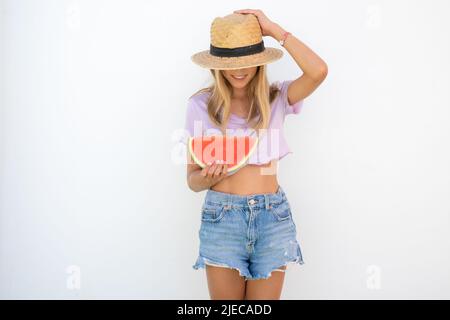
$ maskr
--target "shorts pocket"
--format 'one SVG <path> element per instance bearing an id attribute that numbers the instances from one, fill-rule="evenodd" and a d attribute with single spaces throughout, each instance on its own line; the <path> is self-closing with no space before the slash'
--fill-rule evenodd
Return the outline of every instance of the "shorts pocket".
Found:
<path id="1" fill-rule="evenodd" d="M 283 201 L 283 202 L 275 204 L 272 204 L 272 208 L 271 211 L 278 221 L 282 221 L 287 220 L 291 218 L 291 212 L 289 204 L 287 201 Z"/>
<path id="2" fill-rule="evenodd" d="M 218 222 L 223 218 L 224 212 L 223 208 L 219 207 L 203 207 L 201 213 L 201 220 L 204 222 Z"/>

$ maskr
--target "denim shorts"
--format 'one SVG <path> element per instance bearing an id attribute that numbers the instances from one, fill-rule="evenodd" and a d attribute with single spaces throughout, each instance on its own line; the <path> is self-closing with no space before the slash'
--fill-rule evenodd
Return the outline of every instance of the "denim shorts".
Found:
<path id="1" fill-rule="evenodd" d="M 300 264 L 304 264 L 299 243 L 296 239 L 297 235 L 296 226 L 292 216 L 290 205 L 282 188 L 278 186 L 278 192 L 247 195 L 240 195 L 220 192 L 208 189 L 201 211 L 201 224 L 199 232 L 200 245 L 198 257 L 196 263 L 192 266 L 194 269 L 205 268 L 205 264 L 226 267 L 238 270 L 240 275 L 247 280 L 266 279 L 270 277 L 272 272 L 291 262 Z"/>

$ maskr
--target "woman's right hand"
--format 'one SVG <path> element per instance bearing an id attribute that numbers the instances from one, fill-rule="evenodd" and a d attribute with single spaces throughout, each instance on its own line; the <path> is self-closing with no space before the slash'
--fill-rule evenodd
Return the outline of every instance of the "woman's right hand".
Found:
<path id="1" fill-rule="evenodd" d="M 202 169 L 200 174 L 211 183 L 211 186 L 217 183 L 223 179 L 227 176 L 228 168 L 228 164 L 224 164 L 223 161 L 215 161 L 215 162 L 208 164 Z"/>
<path id="2" fill-rule="evenodd" d="M 187 167 L 187 183 L 190 189 L 196 192 L 209 189 L 214 185 L 223 179 L 227 176 L 228 168 L 228 164 L 218 163 L 211 163 L 202 168 L 197 164 L 188 162 Z M 187 154 L 190 160 L 193 161 L 190 154 Z"/>

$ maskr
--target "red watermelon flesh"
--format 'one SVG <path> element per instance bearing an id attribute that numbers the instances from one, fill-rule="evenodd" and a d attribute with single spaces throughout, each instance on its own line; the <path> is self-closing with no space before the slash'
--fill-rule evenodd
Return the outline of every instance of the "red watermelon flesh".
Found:
<path id="1" fill-rule="evenodd" d="M 228 171 L 232 171 L 237 169 L 244 165 L 256 148 L 258 137 L 246 136 L 237 136 L 215 135 L 210 136 L 206 136 L 190 137 L 188 145 L 189 147 L 189 152 L 194 160 L 200 167 L 204 168 L 208 163 L 212 163 L 217 160 L 221 160 L 224 164 L 228 164 Z"/>

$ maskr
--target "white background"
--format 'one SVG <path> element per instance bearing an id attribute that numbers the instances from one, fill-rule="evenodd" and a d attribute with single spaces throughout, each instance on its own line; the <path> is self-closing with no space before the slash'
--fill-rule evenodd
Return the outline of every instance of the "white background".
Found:
<path id="1" fill-rule="evenodd" d="M 209 27 L 214 17 L 227 15 L 235 9 L 258 8 L 317 52 L 330 66 L 326 81 L 306 100 L 302 112 L 286 119 L 286 134 L 293 153 L 280 162 L 279 180 L 291 204 L 306 265 L 288 267 L 282 299 L 387 298 L 450 298 L 450 109 L 450 41 L 449 2 L 445 0 L 424 1 L 240 1 L 230 2 L 204 1 L 67 1 L 5 0 L 1 2 L 0 217 L 0 298 L 78 298 L 209 299 L 204 271 L 191 269 L 198 255 L 198 233 L 203 192 L 196 194 L 187 188 L 184 165 L 174 162 L 173 132 L 183 127 L 187 97 L 211 82 L 210 72 L 191 63 L 191 54 L 209 48 Z M 269 81 L 297 78 L 302 73 L 284 48 L 285 57 L 269 66 Z M 266 46 L 280 47 L 273 39 L 265 37 Z"/>

